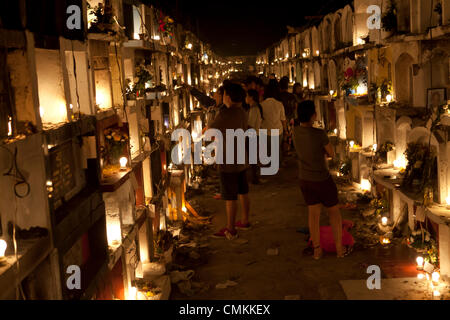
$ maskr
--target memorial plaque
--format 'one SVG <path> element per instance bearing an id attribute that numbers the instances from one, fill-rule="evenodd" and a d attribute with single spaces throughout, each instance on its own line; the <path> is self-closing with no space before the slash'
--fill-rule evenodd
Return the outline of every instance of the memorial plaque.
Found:
<path id="1" fill-rule="evenodd" d="M 50 161 L 51 167 L 53 188 L 53 192 L 52 197 L 56 207 L 58 207 L 65 195 L 75 188 L 76 184 L 74 174 L 75 168 L 74 153 L 73 155 L 72 140 L 60 146 L 58 146 L 51 150 L 50 155 Z"/>

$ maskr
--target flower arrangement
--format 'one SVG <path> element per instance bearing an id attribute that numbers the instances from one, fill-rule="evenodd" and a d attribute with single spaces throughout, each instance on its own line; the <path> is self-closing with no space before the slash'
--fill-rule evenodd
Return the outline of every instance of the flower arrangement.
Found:
<path id="1" fill-rule="evenodd" d="M 174 35 L 174 20 L 168 16 L 164 16 L 162 12 L 160 10 L 159 27 L 159 31 L 163 33 L 163 35 L 170 38 L 171 40 Z"/>
<path id="2" fill-rule="evenodd" d="M 127 154 L 127 149 L 129 138 L 130 137 L 119 128 L 109 128 L 104 130 L 104 133 L 106 145 L 106 151 L 108 163 L 111 165 L 117 165 L 119 161 L 120 157 L 121 157 Z"/>
<path id="3" fill-rule="evenodd" d="M 349 95 L 355 92 L 356 92 L 357 89 L 359 85 L 359 82 L 353 69 L 349 68 L 344 72 L 344 76 L 342 81 L 341 82 L 341 89 L 343 92 L 344 90 L 346 95 Z"/>
<path id="4" fill-rule="evenodd" d="M 383 14 L 381 18 L 382 26 L 383 24 L 383 29 L 386 31 L 394 31 L 394 33 L 397 29 L 397 10 L 396 5 L 394 1 L 390 0 L 390 3 L 387 9 Z"/>
<path id="5" fill-rule="evenodd" d="M 434 177 L 436 170 L 434 170 L 436 156 L 430 147 L 425 145 L 421 143 L 415 143 L 413 142 L 408 144 L 405 154 L 408 162 L 405 172 L 405 176 L 404 180 L 403 185 L 407 187 L 416 186 L 423 190 L 428 186 L 435 180 Z"/>
<path id="6" fill-rule="evenodd" d="M 374 198 L 370 203 L 370 205 L 375 211 L 376 216 L 379 216 L 384 213 L 389 211 L 389 205 L 387 201 L 385 199 L 381 198 Z"/>
<path id="7" fill-rule="evenodd" d="M 162 292 L 160 288 L 159 288 L 151 281 L 141 279 L 135 281 L 135 285 L 138 291 L 141 292 L 146 299 L 151 299 Z"/>
<path id="8" fill-rule="evenodd" d="M 341 90 L 344 91 L 347 96 L 352 94 L 355 95 L 367 95 L 367 73 L 366 62 L 364 58 L 360 58 L 356 61 L 356 65 L 355 69 L 349 67 L 344 73 L 343 77 L 341 77 Z"/>
<path id="9" fill-rule="evenodd" d="M 395 144 L 389 141 L 387 141 L 378 147 L 376 152 L 376 156 L 385 159 L 387 159 L 387 153 L 395 149 Z"/>
<path id="10" fill-rule="evenodd" d="M 339 173 L 343 176 L 345 177 L 350 175 L 352 167 L 352 164 L 351 159 L 346 159 L 339 167 Z"/>
<path id="11" fill-rule="evenodd" d="M 438 251 L 436 242 L 428 231 L 424 229 L 412 231 L 407 241 L 408 246 L 425 255 L 424 260 L 434 265 L 438 264 L 439 259 L 438 256 Z"/>
<path id="12" fill-rule="evenodd" d="M 152 73 L 153 71 L 151 65 L 146 65 L 145 62 L 142 62 L 136 66 L 135 71 L 135 76 L 132 82 L 128 78 L 127 93 L 136 95 L 136 97 L 143 97 L 149 90 L 151 86 L 151 81 L 153 78 Z"/>
<path id="13" fill-rule="evenodd" d="M 111 5 L 100 3 L 96 6 L 92 8 L 88 1 L 87 3 L 87 7 L 90 13 L 94 15 L 95 17 L 91 23 L 90 27 L 88 31 L 94 33 L 107 33 L 112 35 L 116 35 L 117 31 L 114 27 L 115 21 L 114 16 L 114 11 Z"/>
<path id="14" fill-rule="evenodd" d="M 381 99 L 383 99 L 385 100 L 387 96 L 392 94 L 393 91 L 392 82 L 385 79 L 378 87 L 378 91 L 379 90 L 381 95 Z"/>

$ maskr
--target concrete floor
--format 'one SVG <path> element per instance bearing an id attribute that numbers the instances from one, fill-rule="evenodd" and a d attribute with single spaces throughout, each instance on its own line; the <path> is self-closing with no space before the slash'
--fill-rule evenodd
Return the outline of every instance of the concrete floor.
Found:
<path id="1" fill-rule="evenodd" d="M 307 227 L 307 209 L 304 205 L 298 188 L 296 163 L 293 158 L 289 158 L 287 167 L 281 169 L 277 176 L 265 177 L 266 183 L 256 186 L 251 186 L 250 196 L 251 200 L 251 222 L 253 226 L 250 231 L 239 231 L 239 239 L 246 239 L 249 243 L 243 244 L 239 241 L 207 238 L 206 242 L 208 249 L 202 253 L 204 263 L 195 268 L 195 275 L 193 280 L 205 283 L 210 288 L 202 293 L 189 297 L 184 295 L 174 286 L 171 299 L 250 299 L 254 300 L 283 299 L 287 296 L 297 296 L 301 299 L 347 299 L 339 281 L 365 279 L 369 277 L 366 271 L 369 265 L 380 265 L 383 278 L 395 278 L 416 276 L 413 264 L 416 255 L 403 244 L 387 249 L 377 246 L 370 249 L 362 249 L 343 259 L 338 259 L 333 255 L 326 255 L 319 261 L 313 260 L 311 256 L 301 254 L 306 247 L 305 235 L 297 232 L 298 227 Z M 210 212 L 213 217 L 211 227 L 203 232 L 204 239 L 224 226 L 226 221 L 224 203 L 220 200 L 214 200 L 210 192 L 194 198 L 198 205 Z M 215 289 L 216 284 L 224 282 L 230 280 L 237 282 L 236 286 L 223 289 Z M 268 256 L 267 249 L 278 248 L 279 256 Z M 355 212 L 343 212 L 344 218 L 351 220 Z M 328 224 L 328 217 L 323 213 L 321 225 Z"/>

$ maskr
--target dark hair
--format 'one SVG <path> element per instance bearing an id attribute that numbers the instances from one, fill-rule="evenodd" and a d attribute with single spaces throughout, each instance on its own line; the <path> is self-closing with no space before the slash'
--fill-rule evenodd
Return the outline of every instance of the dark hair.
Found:
<path id="1" fill-rule="evenodd" d="M 253 83 L 257 84 L 258 82 L 258 78 L 255 76 L 250 76 L 246 79 L 245 84 L 247 85 L 251 85 L 249 84 Z"/>
<path id="2" fill-rule="evenodd" d="M 228 85 L 229 84 L 234 83 L 230 80 L 227 79 L 223 81 L 223 85 L 222 86 L 224 87 Z"/>
<path id="3" fill-rule="evenodd" d="M 298 87 L 302 88 L 301 84 L 297 82 L 296 82 L 293 87 L 293 93 L 296 94 L 296 90 Z"/>
<path id="4" fill-rule="evenodd" d="M 225 85 L 224 83 L 224 90 L 229 97 L 230 97 L 232 102 L 237 103 L 242 103 L 245 99 L 245 91 L 242 87 L 241 85 L 234 83 L 228 83 Z"/>
<path id="5" fill-rule="evenodd" d="M 262 87 L 263 85 L 264 87 L 264 83 L 262 78 L 256 78 L 256 84 Z"/>
<path id="6" fill-rule="evenodd" d="M 280 85 L 280 89 L 283 90 L 288 90 L 289 86 L 289 78 L 287 76 L 283 76 L 285 77 L 281 78 L 279 85 Z"/>
<path id="7" fill-rule="evenodd" d="M 251 97 L 257 104 L 258 108 L 259 109 L 262 120 L 264 120 L 263 111 L 262 107 L 259 102 L 259 95 L 257 91 L 255 90 L 249 90 L 247 93 L 247 95 Z"/>
<path id="8" fill-rule="evenodd" d="M 304 102 L 299 103 L 297 110 L 298 118 L 300 123 L 305 123 L 310 122 L 310 121 L 312 117 L 316 112 L 315 105 L 313 101 L 309 100 L 302 101 Z"/>
<path id="9" fill-rule="evenodd" d="M 277 100 L 281 100 L 279 98 L 279 89 L 278 82 L 274 79 L 273 79 L 269 81 L 269 83 L 264 92 L 264 99 L 273 98 Z"/>

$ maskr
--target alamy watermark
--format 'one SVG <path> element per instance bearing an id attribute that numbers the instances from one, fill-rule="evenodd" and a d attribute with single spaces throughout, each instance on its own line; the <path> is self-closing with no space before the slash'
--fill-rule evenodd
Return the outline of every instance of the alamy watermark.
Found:
<path id="1" fill-rule="evenodd" d="M 259 137 L 254 129 L 250 129 L 246 131 L 239 129 L 236 130 L 232 129 L 226 129 L 226 147 L 224 156 L 224 138 L 222 132 L 216 129 L 210 129 L 206 130 L 205 134 L 199 138 L 192 138 L 190 132 L 185 129 L 178 129 L 173 131 L 171 137 L 172 141 L 178 142 L 172 150 L 171 155 L 172 162 L 177 165 L 184 164 L 205 164 L 209 165 L 216 164 L 225 164 L 229 165 L 238 164 L 245 164 L 248 156 L 248 164 L 261 164 L 268 167 L 260 167 L 261 175 L 274 175 L 278 173 L 279 167 L 280 129 L 271 130 L 269 136 L 266 129 L 259 129 Z M 268 142 L 270 138 L 271 151 L 268 155 Z M 212 142 L 205 147 L 203 147 L 203 142 Z M 194 144 L 193 157 L 192 156 L 192 143 Z M 247 148 L 246 141 L 248 141 L 248 150 Z M 237 150 L 237 154 L 235 156 L 235 150 Z"/>
<path id="2" fill-rule="evenodd" d="M 367 273 L 372 275 L 367 279 L 366 284 L 368 289 L 371 290 L 375 290 L 373 289 L 380 290 L 381 288 L 381 270 L 379 266 L 375 265 L 370 265 L 367 269 Z"/>
<path id="3" fill-rule="evenodd" d="M 81 288 L 81 270 L 79 266 L 77 265 L 71 265 L 67 267 L 66 273 L 71 275 L 67 278 L 66 283 L 66 285 L 69 290 L 80 290 Z"/>
<path id="4" fill-rule="evenodd" d="M 367 9 L 367 14 L 371 14 L 368 19 L 367 22 L 367 26 L 369 30 L 380 30 L 381 28 L 381 10 L 380 6 L 376 5 L 369 5 Z"/>

